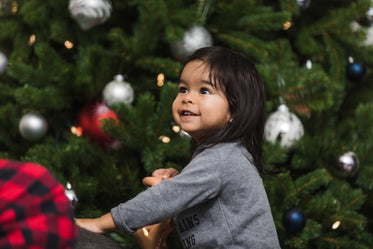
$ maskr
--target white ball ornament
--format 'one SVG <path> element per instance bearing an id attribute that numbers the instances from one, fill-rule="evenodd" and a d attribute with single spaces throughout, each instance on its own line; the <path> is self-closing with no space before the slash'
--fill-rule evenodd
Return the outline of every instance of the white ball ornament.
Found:
<path id="1" fill-rule="evenodd" d="M 124 77 L 121 75 L 116 75 L 113 81 L 109 82 L 105 87 L 103 91 L 103 97 L 104 101 L 107 106 L 111 107 L 116 104 L 121 103 L 123 103 L 129 105 L 133 102 L 134 98 L 134 91 L 132 87 L 128 82 L 124 81 Z"/>
<path id="2" fill-rule="evenodd" d="M 265 124 L 264 134 L 265 140 L 266 140 L 272 143 L 279 142 L 281 146 L 288 149 L 292 147 L 304 134 L 304 129 L 302 124 L 298 117 L 294 114 L 290 112 L 287 106 L 282 103 L 275 112 L 270 114 Z"/>
<path id="3" fill-rule="evenodd" d="M 70 0 L 69 3 L 68 9 L 73 19 L 76 20 L 79 25 L 83 30 L 87 30 L 97 25 L 104 23 L 108 18 L 109 20 L 112 10 L 111 2 L 107 0 Z"/>
<path id="4" fill-rule="evenodd" d="M 0 53 L 0 74 L 1 76 L 4 72 L 5 73 L 8 63 L 8 60 L 5 54 L 1 52 Z"/>
<path id="5" fill-rule="evenodd" d="M 19 130 L 23 138 L 30 141 L 35 141 L 41 139 L 47 132 L 48 127 L 46 119 L 41 115 L 37 113 L 29 113 L 24 115 L 21 119 L 19 123 Z"/>
<path id="6" fill-rule="evenodd" d="M 195 25 L 186 31 L 182 39 L 171 46 L 171 50 L 175 58 L 181 61 L 185 60 L 199 48 L 208 47 L 213 45 L 213 39 L 211 35 L 207 29 L 202 26 Z"/>

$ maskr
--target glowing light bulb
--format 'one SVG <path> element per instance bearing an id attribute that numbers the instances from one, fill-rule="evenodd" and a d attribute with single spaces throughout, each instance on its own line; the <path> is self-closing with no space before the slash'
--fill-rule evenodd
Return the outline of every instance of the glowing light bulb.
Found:
<path id="1" fill-rule="evenodd" d="M 160 87 L 162 87 L 164 84 L 165 77 L 164 74 L 160 73 L 162 74 L 158 74 L 157 79 L 157 85 Z"/>
<path id="2" fill-rule="evenodd" d="M 12 1 L 12 13 L 17 13 L 18 11 L 18 5 L 16 1 Z"/>
<path id="3" fill-rule="evenodd" d="M 74 45 L 73 43 L 67 40 L 64 42 L 65 47 L 68 49 L 72 49 Z"/>
<path id="4" fill-rule="evenodd" d="M 32 46 L 36 41 L 36 37 L 33 33 L 29 38 L 28 43 L 29 46 Z"/>
<path id="5" fill-rule="evenodd" d="M 340 226 L 341 222 L 340 221 L 337 221 L 332 225 L 332 229 L 335 230 Z"/>
<path id="6" fill-rule="evenodd" d="M 179 126 L 176 125 L 172 127 L 172 129 L 175 133 L 179 133 L 181 129 Z"/>
<path id="7" fill-rule="evenodd" d="M 82 129 L 83 128 L 79 127 L 72 126 L 71 129 L 70 129 L 73 134 L 79 137 L 80 136 L 82 135 Z"/>
<path id="8" fill-rule="evenodd" d="M 171 140 L 169 137 L 165 136 L 160 136 L 159 139 L 164 143 L 169 143 Z"/>
<path id="9" fill-rule="evenodd" d="M 286 30 L 290 29 L 292 25 L 291 26 L 291 22 L 288 21 L 283 24 L 283 29 Z"/>

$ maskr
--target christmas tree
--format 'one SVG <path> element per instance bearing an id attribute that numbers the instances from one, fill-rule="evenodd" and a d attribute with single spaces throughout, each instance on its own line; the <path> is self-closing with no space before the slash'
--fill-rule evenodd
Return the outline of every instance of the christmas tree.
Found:
<path id="1" fill-rule="evenodd" d="M 373 5 L 371 0 L 240 0 L 228 1 L 200 0 L 195 1 L 165 0 L 69 0 L 0 0 L 0 158 L 36 162 L 48 168 L 67 189 L 75 192 L 79 200 L 74 202 L 75 214 L 81 217 L 94 217 L 107 212 L 114 206 L 131 198 L 144 189 L 140 180 L 156 169 L 172 167 L 181 170 L 188 160 L 190 149 L 190 140 L 173 121 L 170 107 L 177 90 L 178 78 L 184 58 L 199 47 L 215 45 L 233 48 L 247 55 L 256 65 L 265 80 L 267 99 L 267 116 L 264 147 L 265 167 L 274 174 L 263 176 L 282 248 L 371 248 L 373 241 L 372 199 L 373 177 L 373 105 L 371 98 L 373 91 L 371 67 L 373 67 Z M 126 247 L 137 248 L 132 237 L 113 232 L 112 237 Z M 169 239 L 170 248 L 182 248 L 171 235 Z"/>

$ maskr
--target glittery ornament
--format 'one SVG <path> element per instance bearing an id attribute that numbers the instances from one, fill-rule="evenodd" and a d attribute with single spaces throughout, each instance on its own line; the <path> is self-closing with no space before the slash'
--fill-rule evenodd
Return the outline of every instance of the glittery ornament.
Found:
<path id="1" fill-rule="evenodd" d="M 106 0 L 70 0 L 68 9 L 73 19 L 75 19 L 83 30 L 87 30 L 97 25 L 104 23 L 110 16 L 112 11 L 112 7 L 110 1 Z"/>
<path id="2" fill-rule="evenodd" d="M 47 128 L 48 128 L 46 119 L 41 115 L 37 113 L 29 113 L 24 115 L 21 119 L 19 123 L 19 130 L 23 138 L 30 141 L 35 141 L 41 139 L 47 132 Z"/>
<path id="3" fill-rule="evenodd" d="M 303 126 L 301 122 L 295 114 L 291 113 L 286 105 L 282 104 L 278 107 L 276 112 L 270 114 L 265 124 L 264 136 L 267 141 L 274 143 L 279 142 L 282 147 L 286 148 L 290 148 L 304 135 L 304 131 Z"/>
<path id="4" fill-rule="evenodd" d="M 132 87 L 129 83 L 124 81 L 124 79 L 122 75 L 116 75 L 113 81 L 109 82 L 105 87 L 103 91 L 103 97 L 105 104 L 111 107 L 116 104 L 121 103 L 128 104 L 128 105 L 132 103 L 134 99 L 134 91 Z"/>
<path id="5" fill-rule="evenodd" d="M 208 47 L 213 45 L 213 40 L 211 35 L 208 31 L 207 29 L 202 26 L 193 26 L 192 28 L 188 29 L 185 33 L 183 38 L 179 41 L 171 46 L 171 50 L 175 58 L 181 61 L 185 60 L 199 48 Z"/>
<path id="6" fill-rule="evenodd" d="M 105 149 L 110 149 L 119 147 L 120 143 L 116 140 L 107 134 L 102 130 L 103 122 L 105 120 L 113 120 L 114 122 L 118 122 L 117 114 L 102 102 L 96 102 L 85 106 L 80 112 L 78 118 L 79 127 L 81 127 L 82 131 L 82 135 L 89 137 L 92 142 L 95 142 L 102 146 Z"/>
<path id="7" fill-rule="evenodd" d="M 295 233 L 301 231 L 306 225 L 306 217 L 303 212 L 300 209 L 294 208 L 285 212 L 282 219 L 282 222 L 287 231 L 291 233 Z"/>
<path id="8" fill-rule="evenodd" d="M 355 153 L 350 151 L 345 153 L 338 158 L 338 161 L 336 169 L 338 175 L 345 177 L 350 177 L 355 175 L 359 168 L 359 160 Z"/>
<path id="9" fill-rule="evenodd" d="M 72 186 L 70 182 L 67 182 L 65 189 L 65 194 L 68 199 L 70 202 L 71 206 L 74 206 L 78 201 L 78 200 L 77 196 L 75 192 L 72 188 Z"/>
<path id="10" fill-rule="evenodd" d="M 8 64 L 8 60 L 5 54 L 1 52 L 0 53 L 0 75 L 2 75 L 6 70 Z"/>

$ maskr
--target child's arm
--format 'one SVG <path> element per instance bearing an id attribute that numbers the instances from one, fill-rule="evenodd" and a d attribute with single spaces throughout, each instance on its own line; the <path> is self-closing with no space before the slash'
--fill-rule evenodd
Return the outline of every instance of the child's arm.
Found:
<path id="1" fill-rule="evenodd" d="M 85 229 L 92 232 L 102 234 L 109 231 L 117 229 L 111 214 L 110 212 L 98 218 L 90 219 L 75 219 L 76 225 Z"/>
<path id="2" fill-rule="evenodd" d="M 109 231 L 117 229 L 117 228 L 110 212 L 98 218 L 88 219 L 75 219 L 76 225 L 85 229 L 92 232 L 101 234 Z M 143 179 L 143 184 L 149 187 L 156 185 L 165 179 L 171 179 L 179 173 L 176 169 L 171 168 L 167 169 L 159 169 L 153 172 L 152 177 L 147 177 Z M 154 231 L 156 230 L 158 229 L 154 229 Z"/>

